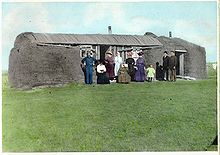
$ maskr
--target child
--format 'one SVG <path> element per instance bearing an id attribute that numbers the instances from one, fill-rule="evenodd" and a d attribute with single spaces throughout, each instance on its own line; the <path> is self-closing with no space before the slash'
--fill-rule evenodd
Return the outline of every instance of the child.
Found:
<path id="1" fill-rule="evenodd" d="M 121 66 L 118 72 L 118 83 L 126 83 L 126 84 L 130 83 L 131 79 L 130 75 L 128 73 L 128 64 L 121 64 Z"/>
<path id="2" fill-rule="evenodd" d="M 152 65 L 148 65 L 150 66 L 146 69 L 148 80 L 148 82 L 152 82 L 153 78 L 154 78 L 155 70 Z"/>

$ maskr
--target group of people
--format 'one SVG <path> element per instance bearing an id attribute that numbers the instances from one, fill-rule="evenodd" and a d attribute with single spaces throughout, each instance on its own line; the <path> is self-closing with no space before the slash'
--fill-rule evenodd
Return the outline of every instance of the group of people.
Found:
<path id="1" fill-rule="evenodd" d="M 132 58 L 132 51 L 128 51 L 127 54 L 127 58 L 124 63 L 121 56 L 119 52 L 117 52 L 115 57 L 113 57 L 113 55 L 111 51 L 107 51 L 106 53 L 105 60 L 98 60 L 98 61 L 93 57 L 93 53 L 88 52 L 86 57 L 82 59 L 81 64 L 82 69 L 84 73 L 85 79 L 85 83 L 88 84 L 92 84 L 93 82 L 93 66 L 97 66 L 96 67 L 97 84 L 110 84 L 110 81 L 114 81 L 114 80 L 118 83 L 130 83 L 131 81 L 142 82 L 146 81 L 146 76 L 148 81 L 148 82 L 152 82 L 154 78 L 156 73 L 156 79 L 159 80 L 164 80 L 164 77 L 167 81 L 168 79 L 168 75 L 172 75 L 171 78 L 174 82 L 176 78 L 174 75 L 175 71 L 175 65 L 173 66 L 172 64 L 174 60 L 176 63 L 176 56 L 174 59 L 173 57 L 168 55 L 166 50 L 164 53 L 163 60 L 163 67 L 159 66 L 159 63 L 157 63 L 156 72 L 151 63 L 148 68 L 145 67 L 146 65 L 145 61 L 143 57 L 144 53 L 139 51 L 138 56 L 139 56 L 136 61 Z"/>
<path id="2" fill-rule="evenodd" d="M 168 81 L 175 82 L 176 80 L 176 71 L 177 61 L 177 57 L 175 56 L 175 52 L 173 51 L 170 52 L 170 56 L 167 51 L 164 51 L 163 60 L 163 65 L 159 65 L 159 62 L 156 62 L 156 79 L 160 81 Z"/>

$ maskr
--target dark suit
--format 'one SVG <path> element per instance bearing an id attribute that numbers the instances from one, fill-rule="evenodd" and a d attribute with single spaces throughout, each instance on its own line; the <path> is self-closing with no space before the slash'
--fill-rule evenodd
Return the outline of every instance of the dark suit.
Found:
<path id="1" fill-rule="evenodd" d="M 172 81 L 176 81 L 176 70 L 177 62 L 177 58 L 174 54 L 174 56 L 171 56 L 169 59 L 169 65 L 170 79 Z"/>
<path id="2" fill-rule="evenodd" d="M 169 57 L 167 56 L 163 56 L 163 70 L 164 78 L 166 78 L 166 80 L 169 80 L 169 73 L 168 75 L 169 67 Z"/>

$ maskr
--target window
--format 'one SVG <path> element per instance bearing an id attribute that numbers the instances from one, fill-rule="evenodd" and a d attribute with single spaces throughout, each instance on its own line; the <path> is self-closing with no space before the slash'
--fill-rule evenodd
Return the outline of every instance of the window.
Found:
<path id="1" fill-rule="evenodd" d="M 86 55 L 86 51 L 84 50 L 80 50 L 80 55 L 83 59 Z"/>
<path id="2" fill-rule="evenodd" d="M 93 57 L 96 58 L 97 52 L 96 48 L 97 50 L 96 46 L 92 45 L 94 46 L 90 45 L 81 45 L 80 48 L 80 57 L 83 58 L 87 56 L 87 52 L 90 51 L 93 53 Z"/>

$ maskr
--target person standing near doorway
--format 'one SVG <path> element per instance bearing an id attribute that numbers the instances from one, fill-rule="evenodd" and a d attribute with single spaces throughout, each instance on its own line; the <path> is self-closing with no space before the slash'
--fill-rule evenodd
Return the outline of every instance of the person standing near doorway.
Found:
<path id="1" fill-rule="evenodd" d="M 93 58 L 93 54 L 90 50 L 89 52 L 88 50 L 87 55 L 86 57 L 82 59 L 81 63 L 84 64 L 86 69 L 85 68 L 86 72 L 86 78 L 85 83 L 88 84 L 92 84 L 93 82 L 93 65 L 95 64 L 96 60 L 97 59 Z"/>
<path id="2" fill-rule="evenodd" d="M 169 70 L 170 80 L 174 82 L 176 81 L 176 72 L 177 58 L 175 55 L 175 52 L 173 51 L 171 51 L 171 55 L 169 59 Z"/>
<path id="3" fill-rule="evenodd" d="M 137 72 L 136 70 L 135 76 L 135 80 L 138 82 L 144 82 L 146 80 L 145 67 L 146 63 L 145 65 L 145 59 L 144 61 L 143 54 L 145 53 L 142 52 L 140 52 L 138 53 L 139 57 L 136 62 Z"/>
<path id="4" fill-rule="evenodd" d="M 165 81 L 169 81 L 169 57 L 167 51 L 164 51 L 163 60 L 163 69 L 164 79 Z"/>
<path id="5" fill-rule="evenodd" d="M 122 57 L 121 57 L 119 52 L 117 52 L 115 57 L 114 60 L 115 63 L 114 72 L 117 80 L 118 75 L 118 71 L 120 67 L 123 62 L 122 59 Z"/>

